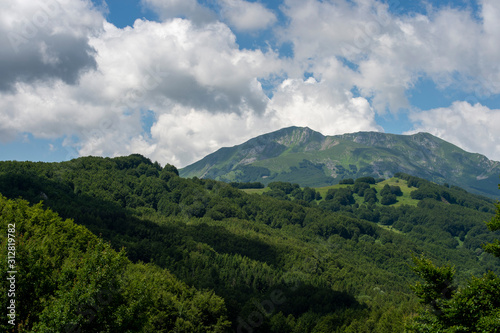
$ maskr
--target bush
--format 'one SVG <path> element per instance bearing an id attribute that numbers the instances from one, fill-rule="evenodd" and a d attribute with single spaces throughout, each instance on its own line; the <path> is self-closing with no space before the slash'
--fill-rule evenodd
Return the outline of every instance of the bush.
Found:
<path id="1" fill-rule="evenodd" d="M 375 178 L 373 177 L 362 177 L 357 179 L 356 178 L 355 183 L 358 183 L 363 182 L 361 183 L 375 184 L 376 182 Z"/>
<path id="2" fill-rule="evenodd" d="M 257 189 L 264 188 L 265 186 L 263 183 L 259 182 L 230 182 L 229 185 L 235 188 L 240 189 Z"/>
<path id="3" fill-rule="evenodd" d="M 384 196 L 382 196 L 381 200 L 381 204 L 384 205 L 389 205 L 393 204 L 397 202 L 397 198 L 396 195 L 392 194 L 388 194 Z"/>
<path id="4" fill-rule="evenodd" d="M 293 184 L 286 182 L 276 181 L 278 182 L 272 182 L 268 184 L 268 187 L 272 190 L 280 190 L 284 192 L 286 194 L 290 194 L 295 189 L 299 188 L 301 187 L 297 184 Z"/>

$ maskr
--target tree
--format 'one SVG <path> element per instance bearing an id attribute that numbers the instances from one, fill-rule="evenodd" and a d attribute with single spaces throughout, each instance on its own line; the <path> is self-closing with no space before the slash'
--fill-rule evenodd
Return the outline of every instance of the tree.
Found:
<path id="1" fill-rule="evenodd" d="M 390 194 L 391 194 L 390 186 L 387 184 L 385 184 L 383 188 L 380 192 L 380 195 L 383 196 Z"/>
<path id="2" fill-rule="evenodd" d="M 305 187 L 303 193 L 303 199 L 308 202 L 315 200 L 316 196 L 316 192 L 314 189 L 307 187 Z"/>
<path id="3" fill-rule="evenodd" d="M 336 189 L 334 193 L 333 200 L 337 201 L 340 205 L 346 206 L 347 205 L 351 205 L 355 203 L 355 199 L 354 199 L 352 190 L 349 188 L 338 188 L 340 189 Z"/>
<path id="4" fill-rule="evenodd" d="M 279 190 L 284 191 L 287 195 L 291 193 L 295 189 L 300 188 L 298 184 L 292 184 L 287 182 L 275 181 L 277 182 L 272 182 L 268 184 L 268 187 L 272 190 Z"/>
<path id="5" fill-rule="evenodd" d="M 393 194 L 397 196 L 402 196 L 403 194 L 400 187 L 398 186 L 391 186 L 387 184 L 386 184 L 380 192 L 381 196 L 384 196 L 389 194 Z"/>
<path id="6" fill-rule="evenodd" d="M 464 287 L 455 289 L 453 282 L 454 269 L 450 266 L 436 267 L 429 259 L 413 257 L 414 265 L 413 270 L 425 281 L 412 287 L 415 293 L 427 307 L 416 317 L 412 319 L 406 328 L 411 332 L 500 332 L 500 277 L 490 271 L 481 277 L 472 277 Z M 496 204 L 497 211 L 495 216 L 487 225 L 491 231 L 500 230 L 500 203 Z M 484 250 L 500 258 L 500 242 L 497 238 L 493 243 L 485 244 Z"/>
<path id="7" fill-rule="evenodd" d="M 428 259 L 414 257 L 414 271 L 426 282 L 417 284 L 412 288 L 426 308 L 407 325 L 408 332 L 500 332 L 500 278 L 490 271 L 481 277 L 474 277 L 470 279 L 465 287 L 455 289 L 453 282 L 454 269 L 449 266 L 437 267 Z"/>
<path id="8" fill-rule="evenodd" d="M 375 184 L 376 182 L 376 180 L 372 177 L 366 176 L 368 177 L 361 177 L 355 180 L 355 184 L 356 183 L 362 182 L 370 184 Z"/>
<path id="9" fill-rule="evenodd" d="M 487 223 L 488 228 L 492 231 L 496 231 L 500 230 L 500 203 L 496 203 L 496 214 L 492 219 L 491 221 Z M 484 247 L 485 251 L 490 253 L 497 257 L 500 257 L 500 240 L 496 239 L 493 243 L 486 244 Z M 499 188 L 500 190 L 500 186 L 499 184 Z"/>
<path id="10" fill-rule="evenodd" d="M 389 193 L 391 194 L 389 194 L 382 196 L 381 201 L 380 201 L 382 205 L 389 205 L 393 204 L 397 202 L 397 198 L 396 195 Z"/>
<path id="11" fill-rule="evenodd" d="M 71 219 L 64 220 L 51 210 L 44 210 L 41 204 L 31 206 L 24 199 L 8 200 L 0 195 L 0 267 L 5 275 L 0 281 L 0 289 L 13 291 L 0 293 L 0 303 L 6 310 L 10 304 L 15 304 L 15 312 L 9 311 L 10 319 L 15 318 L 15 326 L 4 319 L 0 324 L 0 331 L 7 332 L 128 332 L 226 332 L 230 325 L 224 300 L 211 291 L 200 291 L 180 281 L 168 271 L 153 264 L 133 263 L 127 259 L 125 249 L 117 253 L 111 245 L 93 234 L 85 227 L 77 225 Z M 21 274 L 8 273 L 8 264 L 14 265 Z M 8 261 L 8 251 L 15 251 L 16 259 Z M 7 237 L 16 241 L 8 242 L 13 249 L 5 247 Z M 11 288 L 14 280 L 15 290 Z"/>
<path id="12" fill-rule="evenodd" d="M 362 182 L 358 182 L 354 185 L 353 189 L 354 193 L 355 193 L 359 196 L 364 196 L 366 190 L 370 189 L 370 185 L 368 183 Z"/>
<path id="13" fill-rule="evenodd" d="M 374 188 L 370 188 L 370 189 L 364 191 L 364 201 L 365 203 L 374 204 L 378 201 L 378 199 L 376 195 L 376 191 Z"/>
<path id="14" fill-rule="evenodd" d="M 403 196 L 403 193 L 400 187 L 398 186 L 390 186 L 391 192 L 393 194 L 397 196 Z"/>

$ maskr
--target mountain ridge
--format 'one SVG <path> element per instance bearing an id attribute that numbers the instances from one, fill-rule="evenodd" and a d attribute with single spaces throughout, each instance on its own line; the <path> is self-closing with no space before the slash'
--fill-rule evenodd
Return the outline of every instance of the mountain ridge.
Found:
<path id="1" fill-rule="evenodd" d="M 198 161 L 180 170 L 181 177 L 209 178 L 229 182 L 233 181 L 252 182 L 259 181 L 266 184 L 272 181 L 290 181 L 305 186 L 321 187 L 334 184 L 345 178 L 355 178 L 363 176 L 372 176 L 384 178 L 392 177 L 397 172 L 407 173 L 439 183 L 448 183 L 463 187 L 471 192 L 497 198 L 497 185 L 500 172 L 500 162 L 490 160 L 484 155 L 468 152 L 444 140 L 424 132 L 408 135 L 373 132 L 359 132 L 330 136 L 326 136 L 307 127 L 298 127 L 292 126 L 258 136 L 239 145 L 222 148 Z"/>

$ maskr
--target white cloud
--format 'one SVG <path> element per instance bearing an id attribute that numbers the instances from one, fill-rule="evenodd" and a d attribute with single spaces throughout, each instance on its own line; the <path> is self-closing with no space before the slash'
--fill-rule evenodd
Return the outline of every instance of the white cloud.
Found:
<path id="1" fill-rule="evenodd" d="M 214 142 L 227 143 L 230 137 L 235 138 L 244 132 L 232 131 L 242 127 L 236 122 L 248 123 L 243 115 L 264 113 L 268 100 L 257 79 L 279 71 L 280 63 L 275 54 L 258 50 L 240 50 L 235 42 L 235 36 L 227 26 L 219 22 L 207 23 L 202 28 L 185 19 L 172 19 L 164 22 L 136 21 L 133 27 L 121 29 L 105 22 L 101 33 L 89 39 L 88 45 L 95 50 L 96 70 L 81 73 L 77 84 L 70 84 L 59 79 L 15 83 L 13 88 L 0 94 L 0 139 L 4 141 L 11 140 L 21 133 L 32 133 L 35 138 L 54 138 L 66 136 L 64 143 L 70 151 L 73 146 L 80 155 L 99 155 L 114 156 L 137 152 L 150 156 L 170 156 L 183 165 L 215 147 Z M 192 145 L 183 135 L 173 146 L 158 148 L 165 136 L 160 135 L 150 136 L 144 132 L 141 122 L 141 110 L 152 110 L 156 115 L 157 122 L 153 127 L 158 134 L 165 119 L 175 120 L 178 133 L 186 133 L 192 131 L 196 124 L 207 126 L 194 152 L 186 153 Z M 226 119 L 234 119 L 220 129 L 220 139 L 205 140 L 216 127 L 217 122 Z M 195 122 L 196 117 L 200 117 L 201 122 Z M 169 160 L 159 160 L 165 164 Z"/>
<path id="2" fill-rule="evenodd" d="M 201 28 L 193 25 L 189 20 L 174 19 L 160 23 L 137 20 L 132 28 L 118 29 L 110 25 L 106 25 L 106 34 L 92 42 L 99 54 L 99 68 L 104 80 L 108 80 L 105 85 L 113 98 L 120 98 L 126 106 L 136 108 L 154 108 L 155 113 L 166 111 L 177 104 L 213 112 L 241 112 L 249 108 L 262 113 L 268 100 L 255 78 L 266 77 L 279 68 L 279 62 L 273 53 L 264 53 L 259 50 L 239 50 L 233 34 L 224 24 L 215 22 Z"/>
<path id="3" fill-rule="evenodd" d="M 472 17 L 469 11 L 446 8 L 429 10 L 428 15 L 394 15 L 383 2 L 368 0 L 347 1 L 285 0 L 283 10 L 288 25 L 277 28 L 277 15 L 259 3 L 240 0 L 220 0 L 213 2 L 222 12 L 216 13 L 194 0 L 142 0 L 142 4 L 157 11 L 162 22 L 137 20 L 132 27 L 120 29 L 105 21 L 102 14 L 87 0 L 17 0 L 0 3 L 0 36 L 3 47 L 0 51 L 0 140 L 5 141 L 30 133 L 36 138 L 66 138 L 63 143 L 69 148 L 74 147 L 79 153 L 112 156 L 138 152 L 164 163 L 184 166 L 223 146 L 238 144 L 256 135 L 288 126 L 308 126 L 325 134 L 335 134 L 365 130 L 383 131 L 375 120 L 375 114 L 410 107 L 406 95 L 420 77 L 432 78 L 440 88 L 452 87 L 469 91 L 476 99 L 500 93 L 499 38 L 500 1 L 482 0 L 481 20 Z M 416 129 L 428 131 L 469 149 L 500 159 L 493 124 L 498 123 L 498 111 L 458 101 L 449 108 L 437 109 L 411 114 Z M 240 50 L 234 31 L 252 31 L 272 27 L 282 42 L 292 42 L 294 56 L 280 60 L 274 51 Z M 153 114 L 151 133 L 143 130 L 140 115 L 149 109 Z M 259 82 L 273 82 L 266 96 Z"/>
<path id="4" fill-rule="evenodd" d="M 228 20 L 229 25 L 240 31 L 250 31 L 264 29 L 275 23 L 277 19 L 274 13 L 258 2 L 250 2 L 242 0 L 219 0 L 222 6 L 222 16 Z"/>
<path id="5" fill-rule="evenodd" d="M 89 44 L 89 37 L 98 33 L 102 27 L 103 17 L 92 5 L 90 1 L 67 0 L 63 1 L 49 0 L 32 1 L 24 0 L 2 1 L 0 5 L 0 42 L 2 46 L 0 50 L 0 90 L 11 90 L 17 82 L 35 82 L 39 80 L 45 80 L 60 79 L 69 84 L 76 84 L 82 73 L 95 67 L 94 50 Z"/>
<path id="6" fill-rule="evenodd" d="M 82 80 L 84 85 L 72 86 L 60 81 L 53 84 L 17 84 L 15 91 L 2 94 L 0 100 L 0 133 L 11 133 L 10 137 L 2 135 L 0 139 L 4 141 L 12 139 L 15 134 L 27 132 L 31 133 L 37 138 L 55 138 L 63 136 L 77 136 L 84 140 L 93 140 L 97 135 L 101 136 L 112 129 L 119 130 L 116 126 L 122 125 L 121 111 L 102 102 L 98 96 L 88 96 L 90 89 L 84 86 L 86 82 L 93 83 L 88 74 Z"/>
<path id="7" fill-rule="evenodd" d="M 411 68 L 407 68 L 401 61 L 397 53 L 398 43 L 403 42 L 406 36 L 396 20 L 388 10 L 387 6 L 375 1 L 358 1 L 354 4 L 347 1 L 321 2 L 314 0 L 286 0 L 285 13 L 290 17 L 290 24 L 280 35 L 283 40 L 289 40 L 294 44 L 295 59 L 296 65 L 305 70 L 314 73 L 315 77 L 321 77 L 325 72 L 329 72 L 331 77 L 349 86 L 349 90 L 356 85 L 363 96 L 373 98 L 375 109 L 379 112 L 384 112 L 386 107 L 396 111 L 400 108 L 409 106 L 404 92 L 406 87 L 410 87 L 414 79 Z M 349 63 L 340 67 L 338 62 L 329 60 L 333 58 L 345 60 Z M 328 63 L 334 67 L 328 68 Z"/>
<path id="8" fill-rule="evenodd" d="M 158 120 L 151 129 L 151 137 L 158 144 L 151 156 L 160 161 L 168 161 L 178 166 L 185 166 L 224 146 L 230 146 L 241 143 L 255 136 L 268 132 L 272 129 L 266 116 L 249 111 L 241 114 L 232 113 L 228 114 L 220 113 L 216 114 L 203 110 L 188 109 L 181 107 L 177 107 L 171 112 L 160 115 Z"/>
<path id="9" fill-rule="evenodd" d="M 273 122 L 277 128 L 289 126 L 306 126 L 325 134 L 332 135 L 360 131 L 382 131 L 381 127 L 377 125 L 374 118 L 375 112 L 370 106 L 367 100 L 361 97 L 353 97 L 351 92 L 333 87 L 324 81 L 318 83 L 314 78 L 310 78 L 305 81 L 298 79 L 288 79 L 283 82 L 276 92 L 269 106 L 269 112 L 272 116 Z"/>
<path id="10" fill-rule="evenodd" d="M 333 57 L 347 60 L 352 72 L 353 84 L 358 88 L 362 96 L 373 99 L 373 107 L 382 114 L 386 108 L 396 113 L 399 109 L 409 107 L 406 92 L 422 77 L 432 78 L 442 89 L 450 86 L 472 92 L 479 89 L 482 95 L 500 93 L 500 68 L 497 63 L 500 56 L 500 49 L 496 46 L 500 32 L 496 27 L 500 13 L 500 2 L 493 0 L 482 0 L 482 8 L 483 22 L 473 18 L 469 11 L 444 7 L 438 10 L 430 7 L 428 16 L 420 14 L 396 16 L 390 12 L 387 5 L 381 2 L 368 0 L 348 1 L 286 0 L 284 10 L 290 21 L 289 26 L 280 33 L 282 41 L 292 41 L 295 55 L 294 60 L 296 68 L 314 73 L 315 77 L 320 77 L 325 72 L 324 61 Z"/>
<path id="11" fill-rule="evenodd" d="M 480 104 L 471 105 L 467 102 L 454 102 L 450 107 L 444 108 L 438 108 L 425 111 L 414 112 L 410 115 L 410 119 L 415 123 L 415 129 L 409 133 L 424 132 L 428 132 L 454 144 L 468 151 L 483 154 L 494 160 L 500 161 L 500 147 L 498 144 L 498 124 L 500 124 L 500 109 L 493 110 Z"/>

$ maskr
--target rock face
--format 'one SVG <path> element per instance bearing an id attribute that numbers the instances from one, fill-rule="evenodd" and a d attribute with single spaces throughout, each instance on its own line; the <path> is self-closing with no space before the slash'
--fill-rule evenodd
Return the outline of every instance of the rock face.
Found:
<path id="1" fill-rule="evenodd" d="M 498 187 L 500 171 L 500 163 L 489 159 L 482 155 L 467 152 L 454 145 L 427 133 L 419 133 L 412 135 L 399 135 L 374 132 L 362 132 L 331 136 L 325 136 L 308 128 L 290 127 L 254 138 L 240 145 L 228 148 L 222 148 L 199 161 L 180 170 L 181 177 L 189 177 L 210 178 L 225 181 L 256 182 L 268 183 L 272 181 L 285 181 L 316 187 L 334 184 L 345 178 L 356 178 L 364 176 L 390 177 L 397 172 L 403 172 L 439 183 L 447 183 L 464 188 L 471 192 L 498 198 Z"/>

